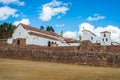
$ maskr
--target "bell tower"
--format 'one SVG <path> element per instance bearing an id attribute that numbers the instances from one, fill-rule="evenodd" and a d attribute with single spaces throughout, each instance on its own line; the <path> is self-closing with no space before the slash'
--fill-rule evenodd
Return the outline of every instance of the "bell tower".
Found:
<path id="1" fill-rule="evenodd" d="M 107 31 L 103 31 L 102 33 L 101 31 L 101 45 L 111 45 L 111 32 Z"/>

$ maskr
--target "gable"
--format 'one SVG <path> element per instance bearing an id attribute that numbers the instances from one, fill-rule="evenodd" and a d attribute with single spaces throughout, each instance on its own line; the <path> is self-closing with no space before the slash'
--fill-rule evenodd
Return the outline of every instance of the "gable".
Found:
<path id="1" fill-rule="evenodd" d="M 27 32 L 23 27 L 22 25 L 18 25 L 14 31 L 13 35 L 12 36 L 14 39 L 19 38 L 26 38 Z"/>

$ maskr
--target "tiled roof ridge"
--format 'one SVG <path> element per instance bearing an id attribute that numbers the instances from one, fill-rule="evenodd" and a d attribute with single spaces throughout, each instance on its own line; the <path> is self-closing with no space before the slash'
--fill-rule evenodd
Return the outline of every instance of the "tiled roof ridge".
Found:
<path id="1" fill-rule="evenodd" d="M 109 31 L 105 31 L 107 30 L 100 32 L 102 33 L 112 33 Z"/>
<path id="2" fill-rule="evenodd" d="M 61 36 L 54 32 L 44 31 L 46 30 L 41 30 L 37 28 L 31 26 L 21 23 L 19 25 L 21 24 L 25 29 L 34 31 L 43 33 L 49 35 L 57 37 L 61 37 Z"/>
<path id="3" fill-rule="evenodd" d="M 28 32 L 29 35 L 34 35 L 35 36 L 44 38 L 54 40 L 58 41 L 58 39 L 56 39 L 56 38 L 45 35 L 32 32 Z"/>
<path id="4" fill-rule="evenodd" d="M 81 41 L 70 38 L 64 38 L 64 40 L 68 43 L 77 43 Z"/>
<path id="5" fill-rule="evenodd" d="M 96 34 L 95 34 L 89 30 L 85 29 L 81 31 L 87 31 L 96 36 Z"/>

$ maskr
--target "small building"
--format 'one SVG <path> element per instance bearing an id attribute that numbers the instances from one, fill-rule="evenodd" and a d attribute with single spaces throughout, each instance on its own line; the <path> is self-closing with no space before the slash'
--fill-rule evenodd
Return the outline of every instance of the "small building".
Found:
<path id="1" fill-rule="evenodd" d="M 120 43 L 116 42 L 111 42 L 111 45 L 120 45 Z"/>
<path id="2" fill-rule="evenodd" d="M 74 45 L 79 46 L 81 45 L 79 44 L 81 44 L 79 40 L 77 40 L 70 38 L 64 38 L 64 39 L 68 44 L 68 46 L 72 45 L 70 46 L 76 46 Z"/>
<path id="3" fill-rule="evenodd" d="M 7 41 L 8 44 L 17 45 L 33 45 L 46 46 L 50 46 L 48 47 L 53 46 L 77 46 L 79 45 L 79 41 L 77 40 L 76 40 L 70 43 L 65 40 L 65 38 L 53 32 L 42 30 L 32 27 L 31 26 L 20 23 L 16 28 L 13 33 L 11 39 L 10 37 Z M 76 41 L 76 43 L 74 42 Z"/>
<path id="4" fill-rule="evenodd" d="M 96 43 L 96 35 L 90 31 L 88 30 L 82 30 L 82 41 L 87 41 L 88 40 L 92 42 L 92 43 Z"/>
<path id="5" fill-rule="evenodd" d="M 102 33 L 101 31 L 101 39 L 100 42 L 101 40 L 100 44 L 103 45 L 111 45 L 111 32 L 107 31 L 103 31 Z"/>

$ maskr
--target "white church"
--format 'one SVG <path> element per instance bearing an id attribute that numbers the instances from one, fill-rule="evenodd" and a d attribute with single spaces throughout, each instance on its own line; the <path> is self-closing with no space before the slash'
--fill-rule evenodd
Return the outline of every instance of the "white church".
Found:
<path id="1" fill-rule="evenodd" d="M 96 43 L 96 35 L 90 31 L 85 29 L 83 30 L 82 31 L 82 41 L 88 40 L 92 42 L 92 43 Z"/>
<path id="2" fill-rule="evenodd" d="M 49 31 L 42 30 L 32 27 L 31 26 L 20 23 L 15 29 L 12 35 L 12 37 L 7 40 L 8 45 L 9 44 L 16 45 L 32 45 L 47 46 L 51 47 L 52 46 L 80 46 L 81 42 L 78 40 L 73 39 L 69 38 L 65 38 L 53 32 L 49 32 Z M 101 42 L 99 42 L 101 46 L 104 45 L 110 46 L 111 45 L 120 45 L 120 44 L 116 42 L 112 42 L 111 39 L 111 32 L 107 31 L 104 31 L 99 34 L 101 34 L 100 41 Z M 82 41 L 86 41 L 88 40 L 92 42 L 90 43 L 98 43 L 97 40 L 97 36 L 95 34 L 88 30 L 84 29 L 83 31 L 82 29 Z"/>
<path id="3" fill-rule="evenodd" d="M 112 42 L 111 37 L 111 32 L 107 31 L 104 31 L 100 33 L 101 37 L 100 35 L 100 42 L 99 42 L 101 46 L 108 45 L 106 46 L 115 45 L 120 45 L 120 44 L 116 42 Z M 83 37 L 82 41 L 84 41 L 88 40 L 92 42 L 93 43 L 98 43 L 97 40 L 97 36 L 95 34 L 88 30 L 82 30 L 82 39 Z"/>
<path id="4" fill-rule="evenodd" d="M 80 45 L 80 41 L 79 40 L 75 40 L 70 38 L 65 38 L 53 32 L 49 32 L 49 31 L 42 30 L 32 27 L 31 26 L 20 23 L 16 28 L 13 33 L 11 39 L 10 37 L 7 41 L 8 44 L 17 45 L 33 45 L 46 46 L 50 46 L 48 47 L 53 46 L 78 46 Z"/>

